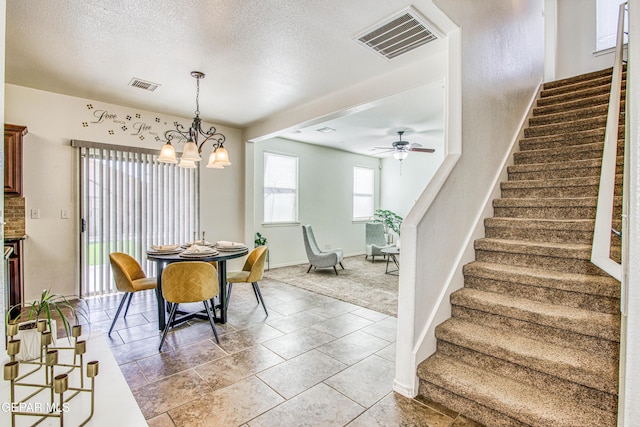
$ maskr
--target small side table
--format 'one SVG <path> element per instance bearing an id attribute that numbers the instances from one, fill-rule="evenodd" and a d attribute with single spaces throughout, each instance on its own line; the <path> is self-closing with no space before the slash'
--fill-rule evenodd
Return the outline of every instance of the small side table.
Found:
<path id="1" fill-rule="evenodd" d="M 387 255 L 387 258 L 385 274 L 390 274 L 399 275 L 399 260 L 398 258 L 400 253 L 400 249 L 394 246 L 394 247 L 385 248 L 380 251 Z M 395 265 L 397 269 L 389 271 L 389 263 L 390 259 Z"/>

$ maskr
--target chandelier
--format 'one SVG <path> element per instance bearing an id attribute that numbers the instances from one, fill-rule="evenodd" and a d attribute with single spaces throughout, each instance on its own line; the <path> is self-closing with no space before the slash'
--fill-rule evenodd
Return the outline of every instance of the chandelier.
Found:
<path id="1" fill-rule="evenodd" d="M 213 145 L 213 150 L 209 157 L 207 168 L 223 169 L 226 166 L 230 166 L 229 156 L 227 151 L 223 146 L 225 139 L 224 135 L 216 131 L 216 128 L 212 126 L 208 131 L 204 131 L 201 127 L 201 120 L 199 116 L 199 102 L 200 80 L 206 77 L 204 73 L 197 71 L 192 71 L 191 76 L 195 78 L 197 83 L 196 104 L 195 116 L 191 126 L 188 130 L 182 125 L 176 122 L 176 129 L 171 129 L 165 132 L 165 137 L 166 143 L 162 148 L 158 161 L 164 163 L 178 163 L 178 166 L 185 168 L 196 168 L 196 162 L 201 160 L 202 147 L 210 140 Z M 186 142 L 179 164 L 177 160 L 175 149 L 172 144 L 173 139 L 182 142 Z M 205 139 L 201 142 L 197 142 L 200 136 Z"/>

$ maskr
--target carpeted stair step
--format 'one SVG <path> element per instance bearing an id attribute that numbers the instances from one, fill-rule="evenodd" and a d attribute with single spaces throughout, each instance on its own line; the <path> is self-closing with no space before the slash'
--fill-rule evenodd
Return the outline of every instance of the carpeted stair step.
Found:
<path id="1" fill-rule="evenodd" d="M 593 143 L 603 143 L 605 136 L 605 127 L 583 131 L 563 133 L 561 134 L 538 137 L 532 137 L 519 140 L 519 146 L 521 151 L 525 151 L 545 149 L 560 148 Z M 620 142 L 624 137 L 624 126 L 619 126 L 618 138 Z"/>
<path id="2" fill-rule="evenodd" d="M 538 388 L 492 372 L 465 364 L 446 356 L 434 354 L 419 365 L 418 372 L 420 379 L 420 394 L 431 400 L 445 404 L 446 406 L 467 416 L 488 426 L 497 427 L 531 426 L 540 427 L 616 426 L 616 414 L 582 404 L 542 388 Z"/>
<path id="3" fill-rule="evenodd" d="M 609 276 L 602 276 L 578 274 L 556 271 L 474 261 L 464 266 L 465 287 L 527 298 L 535 301 L 562 305 L 605 313 L 618 314 L 620 307 L 620 282 Z"/>
<path id="4" fill-rule="evenodd" d="M 612 72 L 613 70 L 611 66 L 609 68 L 579 75 L 544 83 L 542 88 L 544 90 L 551 89 L 563 86 L 569 86 L 579 82 L 583 82 L 605 77 L 611 80 Z"/>
<path id="5" fill-rule="evenodd" d="M 608 111 L 608 104 L 600 104 L 602 105 L 589 106 L 578 109 L 568 110 L 564 110 L 560 112 L 535 116 L 529 119 L 529 126 L 540 126 L 552 124 L 558 124 L 570 122 L 577 120 L 600 118 L 607 115 Z M 624 111 L 624 101 L 621 106 L 621 112 Z"/>
<path id="6" fill-rule="evenodd" d="M 494 215 L 500 217 L 561 219 L 566 218 L 595 218 L 597 202 L 597 197 L 580 197 L 578 198 L 503 198 L 493 200 Z M 614 197 L 614 216 L 618 217 L 621 215 L 622 197 Z"/>
<path id="7" fill-rule="evenodd" d="M 522 240 L 546 242 L 575 243 L 589 244 L 593 241 L 594 219 L 541 219 L 498 217 L 486 218 L 484 222 L 485 228 L 485 236 L 489 238 L 512 240 Z"/>
<path id="8" fill-rule="evenodd" d="M 616 395 L 598 390 L 573 382 L 569 381 L 496 357 L 445 341 L 439 340 L 437 346 L 438 353 L 442 355 L 477 368 L 488 370 L 496 374 L 513 379 L 524 384 L 537 387 L 549 392 L 554 392 L 572 401 L 614 413 L 616 412 L 618 400 Z"/>
<path id="9" fill-rule="evenodd" d="M 554 104 L 540 107 L 534 107 L 532 113 L 534 117 L 570 111 L 592 106 L 607 105 L 607 109 L 610 95 L 608 94 L 601 94 L 603 95 L 592 96 L 592 97 L 574 100 L 563 103 Z M 621 98 L 625 100 L 626 90 L 622 92 Z"/>
<path id="10" fill-rule="evenodd" d="M 582 144 L 582 145 L 526 151 L 514 153 L 514 164 L 546 163 L 550 163 L 591 159 L 601 159 L 604 143 L 600 143 Z M 618 144 L 618 156 L 624 155 L 624 145 Z"/>
<path id="11" fill-rule="evenodd" d="M 553 178 L 559 179 L 563 178 L 600 176 L 601 166 L 601 159 L 587 159 L 583 160 L 571 161 L 552 163 L 540 163 L 512 165 L 507 168 L 508 174 L 508 179 L 511 181 L 548 179 Z M 624 156 L 618 156 L 616 174 L 623 174 Z"/>
<path id="12" fill-rule="evenodd" d="M 552 135 L 569 132 L 579 131 L 600 128 L 606 126 L 607 115 L 602 115 L 594 118 L 588 118 L 565 122 L 525 127 L 524 134 L 525 137 L 532 137 Z"/>
<path id="13" fill-rule="evenodd" d="M 541 92 L 540 96 L 536 102 L 536 106 L 546 106 L 556 104 L 560 104 L 578 99 L 587 98 L 604 94 L 610 93 L 611 86 L 610 81 L 608 84 L 588 88 L 578 91 L 557 94 L 553 96 L 553 92 L 549 92 L 545 93 L 546 91 Z"/>
<path id="14" fill-rule="evenodd" d="M 557 179 L 535 180 L 507 181 L 500 184 L 503 198 L 536 198 L 534 197 L 547 198 L 566 197 L 570 198 L 581 197 L 597 197 L 600 177 L 584 177 Z M 615 195 L 622 196 L 622 189 L 621 185 L 616 185 L 615 191 Z"/>
<path id="15" fill-rule="evenodd" d="M 557 330 L 562 339 L 554 343 L 584 349 L 582 341 L 572 335 L 581 336 L 585 339 L 591 338 L 612 343 L 619 343 L 620 329 L 619 315 L 604 313 L 550 303 L 534 301 L 527 298 L 469 288 L 465 287 L 451 294 L 451 303 L 453 307 L 462 307 L 473 311 L 472 316 L 476 318 L 478 325 L 509 331 L 513 329 L 510 325 L 510 319 L 529 323 L 528 327 L 518 332 L 524 335 L 528 331 L 534 331 L 530 338 L 542 339 L 546 342 L 551 342 L 552 338 L 546 333 L 538 333 L 552 328 Z M 491 319 L 497 315 L 500 319 Z"/>
<path id="16" fill-rule="evenodd" d="M 584 350 L 547 343 L 542 335 L 537 339 L 524 336 L 516 331 L 499 330 L 455 318 L 451 318 L 436 327 L 436 336 L 439 341 L 443 341 L 509 362 L 542 373 L 542 382 L 546 375 L 552 376 L 610 394 L 617 395 L 617 377 L 618 365 L 612 361 Z"/>
<path id="17" fill-rule="evenodd" d="M 565 84 L 554 87 L 543 86 L 541 93 L 541 98 L 555 97 L 567 94 L 571 95 L 577 92 L 581 92 L 592 89 L 599 89 L 603 92 L 608 93 L 610 92 L 610 86 L 612 79 L 611 75 L 605 75 L 581 81 L 568 82 Z M 624 87 L 626 84 L 626 72 L 623 72 L 622 77 L 622 83 Z"/>
<path id="18" fill-rule="evenodd" d="M 533 242 L 523 241 L 483 238 L 475 241 L 476 260 L 486 262 L 536 268 L 544 268 L 557 271 L 564 271 L 574 273 L 602 275 L 607 274 L 590 262 L 591 250 L 591 245 L 562 243 Z"/>

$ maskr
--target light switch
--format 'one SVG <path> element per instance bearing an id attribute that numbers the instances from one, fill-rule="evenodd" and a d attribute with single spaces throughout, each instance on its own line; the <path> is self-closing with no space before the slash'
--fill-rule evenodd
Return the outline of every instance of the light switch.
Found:
<path id="1" fill-rule="evenodd" d="M 61 212 L 61 219 L 69 219 L 69 210 L 67 209 L 62 209 Z"/>
<path id="2" fill-rule="evenodd" d="M 30 214 L 31 212 L 31 219 L 40 219 L 40 210 L 38 209 L 31 209 Z"/>

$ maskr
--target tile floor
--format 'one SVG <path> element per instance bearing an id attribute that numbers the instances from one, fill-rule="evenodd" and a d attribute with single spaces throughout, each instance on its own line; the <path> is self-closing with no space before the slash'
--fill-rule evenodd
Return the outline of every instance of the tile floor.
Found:
<path id="1" fill-rule="evenodd" d="M 160 336 L 158 331 L 155 294 L 148 291 L 135 295 L 126 320 L 119 320 L 109 340 L 112 351 L 149 425 L 153 427 L 176 426 L 381 426 L 478 427 L 476 423 L 438 404 L 409 399 L 393 392 L 396 318 L 271 280 L 263 280 L 261 287 L 270 315 L 266 318 L 262 307 L 257 304 L 250 285 L 234 285 L 227 324 L 217 326 L 221 344 L 217 345 L 207 321 L 188 322 L 169 334 L 162 352 L 158 351 Z M 107 331 L 117 308 L 119 297 L 110 296 L 90 299 L 92 329 Z"/>

